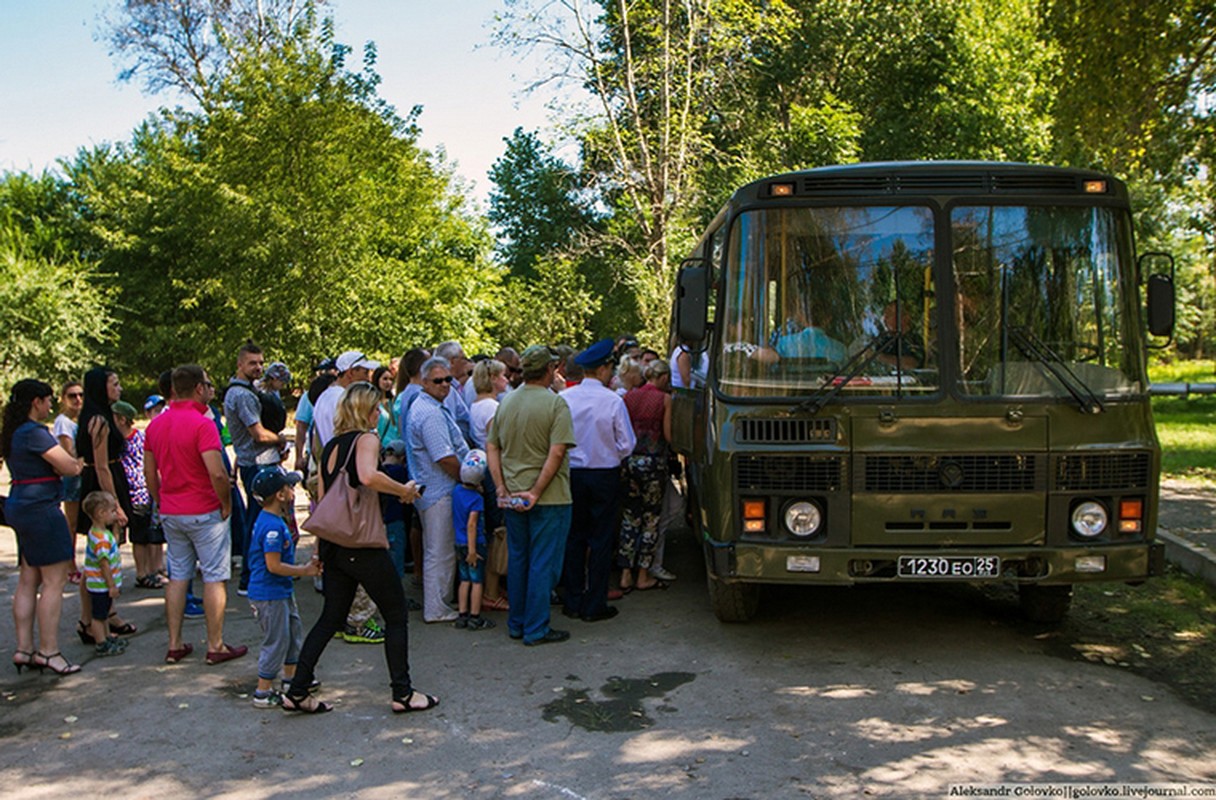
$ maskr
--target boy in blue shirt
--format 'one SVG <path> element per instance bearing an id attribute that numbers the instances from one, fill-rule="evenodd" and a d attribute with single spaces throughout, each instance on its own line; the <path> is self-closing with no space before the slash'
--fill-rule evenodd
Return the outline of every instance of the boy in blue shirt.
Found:
<path id="1" fill-rule="evenodd" d="M 459 583 L 457 597 L 459 618 L 453 623 L 454 627 L 477 631 L 495 627 L 495 622 L 480 616 L 482 600 L 487 548 L 484 523 L 484 502 L 482 492 L 482 484 L 486 469 L 486 456 L 482 450 L 472 449 L 465 455 L 460 468 L 460 483 L 453 488 L 452 503 Z"/>
<path id="2" fill-rule="evenodd" d="M 263 507 L 255 522 L 246 556 L 250 566 L 248 597 L 264 634 L 258 662 L 258 681 L 253 700 L 254 707 L 269 708 L 281 704 L 280 694 L 274 690 L 274 683 L 282 669 L 285 684 L 293 678 L 303 639 L 302 624 L 294 596 L 293 577 L 321 575 L 322 568 L 316 555 L 307 564 L 295 565 L 295 544 L 287 523 L 287 508 L 294 504 L 294 488 L 303 479 L 299 472 L 287 472 L 277 465 L 260 468 L 252 482 L 251 489 Z"/>

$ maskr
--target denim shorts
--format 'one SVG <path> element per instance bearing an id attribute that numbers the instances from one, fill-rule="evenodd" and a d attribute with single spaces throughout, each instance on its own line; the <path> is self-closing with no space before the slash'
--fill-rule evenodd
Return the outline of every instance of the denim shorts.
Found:
<path id="1" fill-rule="evenodd" d="M 170 580 L 188 580 L 193 577 L 196 562 L 201 569 L 203 582 L 208 583 L 223 582 L 231 577 L 231 542 L 228 521 L 221 518 L 219 509 L 206 514 L 196 515 L 178 515 L 162 514 L 162 521 L 167 549 L 167 559 Z"/>
<path id="2" fill-rule="evenodd" d="M 64 476 L 62 480 L 64 492 L 64 502 L 79 502 L 81 498 L 82 479 L 80 475 L 74 476 Z"/>
<path id="3" fill-rule="evenodd" d="M 458 581 L 479 584 L 484 583 L 487 550 L 486 545 L 480 543 L 477 547 L 477 552 L 480 557 L 475 567 L 469 566 L 466 560 L 469 550 L 468 546 L 456 545 Z"/>

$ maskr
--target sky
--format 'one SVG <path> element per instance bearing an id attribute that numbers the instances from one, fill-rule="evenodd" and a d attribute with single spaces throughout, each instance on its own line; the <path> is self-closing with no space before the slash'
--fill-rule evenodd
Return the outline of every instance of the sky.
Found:
<path id="1" fill-rule="evenodd" d="M 421 146 L 431 150 L 442 147 L 483 204 L 491 186 L 486 173 L 505 148 L 504 140 L 518 127 L 539 131 L 547 138 L 548 120 L 543 97 L 522 92 L 537 68 L 492 45 L 490 23 L 502 0 L 332 0 L 330 8 L 337 26 L 337 40 L 354 48 L 350 63 L 358 66 L 366 40 L 377 42 L 380 95 L 404 114 L 415 105 L 423 105 Z M 96 40 L 99 14 L 121 0 L 0 0 L 0 172 L 53 170 L 57 159 L 73 156 L 79 148 L 128 139 L 138 123 L 157 108 L 181 103 L 179 96 L 142 94 L 139 82 L 118 83 L 118 65 L 109 57 L 106 43 Z"/>

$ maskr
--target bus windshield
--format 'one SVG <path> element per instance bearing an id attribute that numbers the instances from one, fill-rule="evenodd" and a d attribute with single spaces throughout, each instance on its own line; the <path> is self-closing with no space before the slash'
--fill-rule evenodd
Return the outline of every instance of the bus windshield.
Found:
<path id="1" fill-rule="evenodd" d="M 782 208 L 748 211 L 735 219 L 724 267 L 723 294 L 720 298 L 718 380 L 724 394 L 743 397 L 804 396 L 834 382 L 845 395 L 922 395 L 938 391 L 937 348 L 931 346 L 936 336 L 935 294 L 933 290 L 934 216 L 930 208 L 914 206 L 858 206 L 814 208 Z"/>
<path id="2" fill-rule="evenodd" d="M 1079 207 L 958 206 L 951 211 L 953 273 L 956 287 L 955 318 L 958 329 L 959 391 L 965 395 L 1065 399 L 1101 398 L 1142 393 L 1146 386 L 1135 295 L 1120 284 L 1131 279 L 1131 235 L 1127 213 L 1113 209 Z"/>

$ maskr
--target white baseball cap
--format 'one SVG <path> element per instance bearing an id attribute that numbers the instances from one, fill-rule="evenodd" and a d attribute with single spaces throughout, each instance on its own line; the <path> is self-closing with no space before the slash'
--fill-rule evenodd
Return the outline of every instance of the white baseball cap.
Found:
<path id="1" fill-rule="evenodd" d="M 337 357 L 336 362 L 336 367 L 339 373 L 344 373 L 353 368 L 363 367 L 369 370 L 374 370 L 380 367 L 380 363 L 376 361 L 369 359 L 360 351 L 346 351 Z"/>

